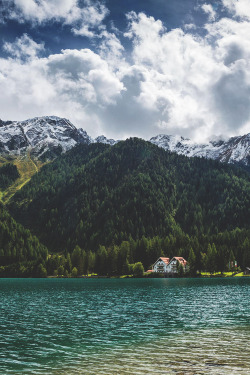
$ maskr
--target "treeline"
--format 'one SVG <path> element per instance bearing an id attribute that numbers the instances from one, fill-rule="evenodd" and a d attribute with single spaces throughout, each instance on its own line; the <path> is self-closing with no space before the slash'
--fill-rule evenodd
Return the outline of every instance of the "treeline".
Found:
<path id="1" fill-rule="evenodd" d="M 22 225 L 18 224 L 7 212 L 1 204 L 0 206 L 0 274 L 6 274 L 5 270 L 10 266 L 14 264 L 20 264 L 29 262 L 33 263 L 39 261 L 41 263 L 46 261 L 48 257 L 48 251 L 46 247 L 39 242 L 38 238 L 32 235 L 29 230 L 25 229 Z M 14 272 L 15 276 L 16 274 L 15 270 Z"/>
<path id="2" fill-rule="evenodd" d="M 14 183 L 16 179 L 20 177 L 18 170 L 16 166 L 10 163 L 8 163 L 0 167 L 0 190 L 4 190 Z"/>
<path id="3" fill-rule="evenodd" d="M 151 239 L 144 237 L 138 241 L 131 238 L 127 241 L 123 241 L 120 245 L 104 246 L 99 246 L 98 252 L 90 251 L 86 251 L 76 246 L 72 253 L 68 253 L 60 256 L 56 255 L 49 258 L 47 265 L 47 270 L 49 275 L 70 275 L 74 267 L 78 276 L 94 273 L 105 276 L 133 274 L 133 264 L 142 263 L 144 270 L 151 269 L 152 264 L 161 256 L 165 256 L 171 258 L 175 256 L 182 256 L 189 262 L 189 274 L 194 276 L 203 270 L 210 273 L 227 271 L 231 269 L 235 269 L 235 261 L 237 261 L 237 269 L 245 269 L 250 263 L 250 230 L 237 230 L 216 235 L 211 237 L 207 236 L 202 237 L 199 242 L 196 237 L 190 237 L 184 234 L 180 234 L 175 237 L 171 235 L 164 238 L 155 237 Z"/>
<path id="4" fill-rule="evenodd" d="M 43 278 L 47 277 L 47 271 L 45 266 L 46 262 L 45 260 L 40 257 L 33 261 L 27 261 L 14 263 L 4 266 L 0 266 L 0 277 L 3 278 Z"/>
<path id="5" fill-rule="evenodd" d="M 180 232 L 163 238 L 155 237 L 151 239 L 144 237 L 138 241 L 131 238 L 127 241 L 123 241 L 120 245 L 100 246 L 97 251 L 86 250 L 82 249 L 77 245 L 71 253 L 66 251 L 60 254 L 52 254 L 48 255 L 46 251 L 39 254 L 36 259 L 19 262 L 0 267 L 0 276 L 25 277 L 44 277 L 48 276 L 63 277 L 76 277 L 93 274 L 101 276 L 114 276 L 127 275 L 142 276 L 144 271 L 151 268 L 152 264 L 161 256 L 165 256 L 171 258 L 174 256 L 183 256 L 188 262 L 189 270 L 187 275 L 192 276 L 197 276 L 202 271 L 213 273 L 215 272 L 236 271 L 244 270 L 250 263 L 250 230 L 236 230 L 212 236 L 202 236 L 199 240 L 194 236 L 189 236 Z M 183 270 L 179 268 L 180 275 L 183 275 Z M 237 268 L 234 266 L 237 260 Z"/>

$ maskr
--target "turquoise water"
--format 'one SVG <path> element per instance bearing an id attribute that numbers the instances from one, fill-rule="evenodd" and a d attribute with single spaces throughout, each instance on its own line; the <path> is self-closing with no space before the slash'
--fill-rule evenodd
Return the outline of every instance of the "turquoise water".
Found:
<path id="1" fill-rule="evenodd" d="M 0 279 L 0 374 L 115 374 L 250 374 L 250 278 L 228 279 L 100 279 Z"/>

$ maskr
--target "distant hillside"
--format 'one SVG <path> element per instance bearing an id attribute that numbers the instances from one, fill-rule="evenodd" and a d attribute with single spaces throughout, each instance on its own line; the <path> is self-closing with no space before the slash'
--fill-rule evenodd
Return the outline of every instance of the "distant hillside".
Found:
<path id="1" fill-rule="evenodd" d="M 200 238 L 205 235 L 215 235 L 220 232 L 231 231 L 237 228 L 248 229 L 250 224 L 250 175 L 240 170 L 214 161 L 197 158 L 189 158 L 165 151 L 148 142 L 137 139 L 130 139 L 119 143 L 113 147 L 101 144 L 81 145 L 58 158 L 51 164 L 43 167 L 11 200 L 9 207 L 15 218 L 29 228 L 52 250 L 71 250 L 78 244 L 81 248 L 96 250 L 100 244 L 108 246 L 130 238 L 139 239 L 143 236 L 151 238 L 157 235 L 162 238 L 171 234 L 175 235 L 182 232 Z"/>

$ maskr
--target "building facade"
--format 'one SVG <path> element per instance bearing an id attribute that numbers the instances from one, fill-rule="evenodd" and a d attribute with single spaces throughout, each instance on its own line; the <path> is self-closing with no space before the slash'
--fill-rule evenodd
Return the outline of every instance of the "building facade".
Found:
<path id="1" fill-rule="evenodd" d="M 188 271 L 188 265 L 186 260 L 182 257 L 173 257 L 170 261 L 170 258 L 162 257 L 161 257 L 153 264 L 152 268 L 152 272 L 170 274 L 177 274 L 178 272 L 179 267 L 183 267 L 183 269 L 184 273 Z"/>
<path id="2" fill-rule="evenodd" d="M 169 262 L 170 258 L 162 257 L 161 257 L 153 264 L 152 269 L 152 271 L 158 273 L 166 273 L 167 271 L 167 266 Z"/>
<path id="3" fill-rule="evenodd" d="M 181 266 L 183 267 L 184 274 L 187 270 L 187 261 L 182 257 L 173 257 L 168 264 L 167 268 L 167 272 L 170 273 L 178 273 L 178 267 Z"/>

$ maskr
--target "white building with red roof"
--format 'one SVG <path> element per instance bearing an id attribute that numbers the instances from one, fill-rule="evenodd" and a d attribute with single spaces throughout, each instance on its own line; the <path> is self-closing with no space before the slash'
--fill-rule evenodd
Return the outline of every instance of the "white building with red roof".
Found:
<path id="1" fill-rule="evenodd" d="M 173 257 L 170 261 L 170 258 L 165 257 L 161 257 L 153 264 L 152 268 L 152 272 L 161 273 L 169 273 L 171 274 L 178 273 L 178 265 L 183 267 L 183 271 L 186 272 L 188 269 L 187 261 L 182 257 Z"/>
<path id="2" fill-rule="evenodd" d="M 161 257 L 153 264 L 152 269 L 153 272 L 162 273 L 166 273 L 167 271 L 167 266 L 171 258 Z"/>
<path id="3" fill-rule="evenodd" d="M 178 273 L 178 265 L 183 267 L 183 271 L 186 272 L 187 270 L 187 261 L 182 257 L 173 257 L 168 264 L 167 268 L 167 272 L 170 273 Z"/>

